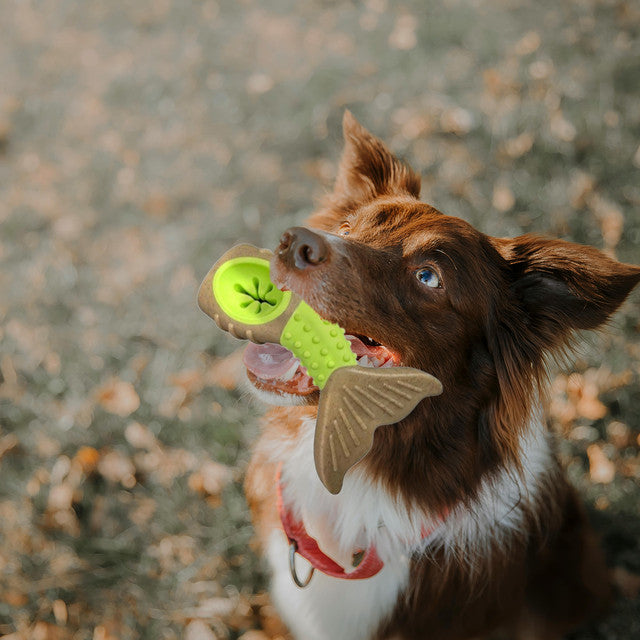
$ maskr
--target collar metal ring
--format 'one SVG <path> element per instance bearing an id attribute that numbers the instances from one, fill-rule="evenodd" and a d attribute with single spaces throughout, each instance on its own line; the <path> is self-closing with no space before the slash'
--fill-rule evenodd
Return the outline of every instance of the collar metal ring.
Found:
<path id="1" fill-rule="evenodd" d="M 307 577 L 303 582 L 298 576 L 296 570 L 295 562 L 297 550 L 297 546 L 296 542 L 292 540 L 289 544 L 289 566 L 291 575 L 294 582 L 299 588 L 305 588 L 310 582 L 315 570 L 312 566 Z"/>

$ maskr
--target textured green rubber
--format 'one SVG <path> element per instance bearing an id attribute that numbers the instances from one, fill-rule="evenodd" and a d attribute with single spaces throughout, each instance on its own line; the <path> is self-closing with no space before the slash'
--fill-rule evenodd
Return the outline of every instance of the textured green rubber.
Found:
<path id="1" fill-rule="evenodd" d="M 357 359 L 350 347 L 350 343 L 345 337 L 344 329 L 323 319 L 305 302 L 301 301 L 294 311 L 284 328 L 280 338 L 280 343 L 291 351 L 300 361 L 317 386 L 321 389 L 325 386 L 330 374 L 336 369 L 347 366 L 355 365 Z"/>
<path id="2" fill-rule="evenodd" d="M 222 310 L 234 320 L 241 323 L 251 325 L 260 325 L 265 324 L 281 315 L 287 309 L 292 293 L 280 291 L 270 280 L 269 273 L 269 261 L 265 259 L 251 256 L 247 257 L 243 256 L 226 261 L 219 266 L 212 280 L 212 290 L 215 297 Z"/>

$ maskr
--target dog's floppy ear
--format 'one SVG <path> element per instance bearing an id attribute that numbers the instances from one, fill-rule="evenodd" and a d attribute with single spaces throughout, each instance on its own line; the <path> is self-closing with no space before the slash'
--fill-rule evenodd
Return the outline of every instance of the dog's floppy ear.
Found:
<path id="1" fill-rule="evenodd" d="M 343 116 L 343 133 L 345 143 L 333 191 L 325 201 L 324 207 L 310 218 L 309 223 L 313 226 L 330 229 L 341 222 L 349 213 L 377 197 L 387 195 L 402 195 L 418 198 L 420 193 L 420 176 L 394 156 L 383 142 L 367 131 L 354 117 L 348 109 Z"/>
<path id="2" fill-rule="evenodd" d="M 514 239 L 501 241 L 500 251 L 509 264 L 511 275 L 511 291 L 528 320 L 529 328 L 547 343 L 546 348 L 558 346 L 572 330 L 594 329 L 608 320 L 640 280 L 640 267 L 621 263 L 609 257 L 595 248 L 574 243 L 531 235 L 525 235 Z"/>
<path id="3" fill-rule="evenodd" d="M 542 379 L 547 355 L 570 344 L 572 333 L 577 330 L 594 329 L 606 322 L 640 281 L 640 267 L 620 263 L 594 248 L 573 243 L 530 235 L 526 235 L 511 239 L 492 239 L 493 244 L 505 261 L 500 265 L 509 286 L 488 320 L 487 343 L 495 366 L 500 395 L 494 407 L 493 422 L 498 445 L 506 454 L 516 456 L 517 447 L 515 437 L 528 415 L 528 398 Z"/>

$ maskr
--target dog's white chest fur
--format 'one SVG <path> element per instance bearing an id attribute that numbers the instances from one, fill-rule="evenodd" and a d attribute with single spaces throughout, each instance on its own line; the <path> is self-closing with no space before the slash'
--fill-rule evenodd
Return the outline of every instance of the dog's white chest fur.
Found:
<path id="1" fill-rule="evenodd" d="M 480 554 L 490 543 L 500 543 L 520 529 L 522 521 L 522 507 L 536 500 L 540 485 L 547 478 L 551 457 L 541 422 L 534 421 L 521 442 L 525 472 L 520 476 L 508 468 L 484 482 L 474 505 L 453 509 L 442 523 L 437 515 L 408 509 L 355 467 L 346 475 L 342 491 L 337 495 L 331 495 L 321 483 L 316 473 L 313 458 L 314 421 L 306 420 L 302 424 L 293 447 L 291 441 L 272 444 L 274 460 L 282 461 L 283 496 L 288 507 L 309 526 L 311 514 L 325 525 L 317 530 L 331 533 L 328 539 L 317 538 L 321 548 L 339 562 L 349 557 L 353 550 L 374 544 L 384 564 L 382 571 L 371 578 L 360 580 L 346 580 L 330 577 L 316 571 L 308 587 L 301 589 L 294 584 L 289 571 L 287 538 L 282 530 L 275 530 L 270 537 L 267 556 L 272 569 L 272 597 L 282 617 L 298 640 L 367 640 L 393 611 L 399 596 L 408 585 L 411 554 L 440 546 L 451 550 L 453 557 L 462 546 L 469 558 L 475 548 Z M 298 574 L 304 579 L 309 569 L 309 563 L 297 556 Z M 426 529 L 434 529 L 426 540 L 421 533 Z"/>
<path id="2" fill-rule="evenodd" d="M 308 522 L 312 519 L 324 523 L 323 530 L 332 532 L 330 537 L 316 536 L 324 551 L 339 562 L 349 558 L 353 550 L 374 544 L 385 564 L 382 570 L 371 578 L 360 580 L 333 579 L 317 570 L 307 588 L 299 589 L 293 582 L 288 565 L 288 544 L 285 534 L 277 529 L 272 533 L 267 554 L 272 570 L 272 596 L 279 611 L 296 638 L 300 640 L 362 640 L 370 637 L 384 618 L 392 613 L 399 594 L 407 584 L 409 573 L 408 549 L 394 544 L 392 533 L 382 523 L 390 523 L 391 529 L 406 535 L 415 527 L 406 513 L 402 513 L 384 490 L 373 486 L 357 473 L 348 474 L 341 492 L 338 496 L 330 494 L 318 479 L 313 460 L 313 433 L 316 424 L 307 420 L 301 427 L 293 454 L 289 448 L 282 469 L 283 495 L 287 504 L 298 517 L 303 517 L 310 533 L 317 535 Z M 296 562 L 298 573 L 304 580 L 309 570 L 310 564 L 298 555 Z"/>

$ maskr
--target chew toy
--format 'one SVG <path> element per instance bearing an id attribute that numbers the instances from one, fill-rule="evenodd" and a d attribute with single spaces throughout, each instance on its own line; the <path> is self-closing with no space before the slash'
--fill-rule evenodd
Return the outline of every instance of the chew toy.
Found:
<path id="1" fill-rule="evenodd" d="M 222 329 L 241 339 L 247 339 L 256 343 L 280 343 L 297 357 L 317 387 L 321 390 L 314 442 L 314 459 L 319 478 L 333 495 L 340 492 L 346 471 L 364 457 L 372 447 L 376 427 L 397 422 L 408 416 L 421 399 L 442 393 L 442 385 L 436 378 L 421 370 L 406 367 L 372 368 L 359 367 L 343 328 L 323 319 L 300 297 L 289 291 L 281 291 L 271 282 L 269 274 L 272 252 L 243 243 L 230 249 L 213 266 L 201 284 L 198 296 L 198 305 Z"/>

